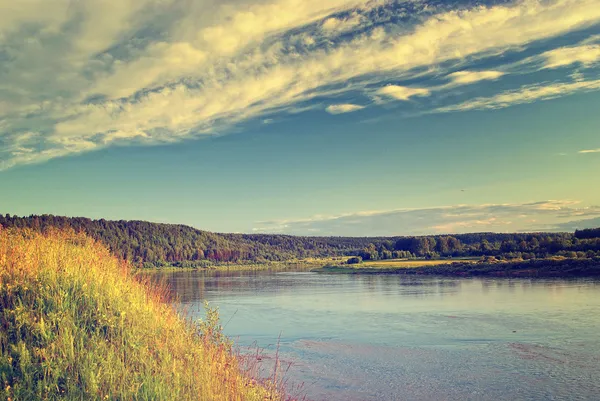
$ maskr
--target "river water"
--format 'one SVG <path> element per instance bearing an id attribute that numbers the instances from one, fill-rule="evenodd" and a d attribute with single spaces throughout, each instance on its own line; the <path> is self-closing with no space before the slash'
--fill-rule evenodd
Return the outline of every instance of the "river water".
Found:
<path id="1" fill-rule="evenodd" d="M 161 273 L 179 299 L 181 308 L 192 318 L 202 317 L 204 299 L 219 309 L 224 330 L 241 348 L 242 352 L 254 352 L 258 347 L 262 356 L 255 363 L 266 375 L 271 372 L 276 351 L 281 362 L 280 372 L 290 393 L 314 400 L 588 400 L 600 399 L 600 281 L 414 277 L 387 275 L 329 275 L 304 272 L 188 272 Z"/>

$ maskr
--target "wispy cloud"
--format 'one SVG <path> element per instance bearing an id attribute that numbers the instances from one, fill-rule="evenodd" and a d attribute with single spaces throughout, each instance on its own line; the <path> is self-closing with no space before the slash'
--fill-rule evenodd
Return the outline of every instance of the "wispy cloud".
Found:
<path id="1" fill-rule="evenodd" d="M 593 149 L 581 150 L 577 153 L 581 154 L 598 153 L 600 153 L 600 148 L 596 149 Z"/>
<path id="2" fill-rule="evenodd" d="M 500 71 L 460 71 L 448 75 L 452 82 L 456 84 L 465 85 L 487 80 L 495 80 L 506 74 Z"/>
<path id="3" fill-rule="evenodd" d="M 0 132 L 2 168 L 31 163 L 116 145 L 173 143 L 188 138 L 226 132 L 231 126 L 253 118 L 264 118 L 273 113 L 303 109 L 315 97 L 339 96 L 349 91 L 368 94 L 378 91 L 389 99 L 425 101 L 439 85 L 414 84 L 416 78 L 443 76 L 458 69 L 464 71 L 447 76 L 457 86 L 502 78 L 498 71 L 476 71 L 467 63 L 500 56 L 509 50 L 524 50 L 533 42 L 550 39 L 600 23 L 600 0 L 570 0 L 530 1 L 484 6 L 431 5 L 424 2 L 396 2 L 357 0 L 273 0 L 265 2 L 238 1 L 228 4 L 174 0 L 127 0 L 116 2 L 93 0 L 79 2 L 34 0 L 19 2 L 0 0 L 0 61 Z M 585 81 L 574 84 L 552 84 L 536 81 L 525 88 L 486 99 L 473 99 L 443 111 L 501 107 L 598 88 L 598 81 Z M 553 66 L 573 59 L 590 66 L 594 42 L 578 52 L 547 54 Z"/>
<path id="4" fill-rule="evenodd" d="M 552 99 L 585 91 L 591 91 L 600 89 L 600 80 L 590 80 L 567 83 L 541 84 L 521 87 L 520 89 L 507 91 L 501 93 L 490 97 L 479 97 L 459 104 L 442 107 L 435 110 L 437 112 L 444 112 L 493 109 L 499 109 L 521 104 L 531 103 L 536 101 Z"/>
<path id="5" fill-rule="evenodd" d="M 556 68 L 570 65 L 576 63 L 580 63 L 586 66 L 596 63 L 600 60 L 600 47 L 599 43 L 594 45 L 589 45 L 569 47 L 564 47 L 556 49 L 543 53 L 542 56 L 546 59 L 544 67 L 547 68 Z"/>
<path id="6" fill-rule="evenodd" d="M 595 228 L 600 227 L 600 216 L 595 218 L 576 220 L 566 222 L 543 227 L 539 227 L 539 231 L 544 231 L 549 229 L 557 231 L 569 232 L 573 232 L 578 229 Z"/>
<path id="7" fill-rule="evenodd" d="M 328 18 L 323 22 L 321 26 L 324 31 L 328 34 L 333 33 L 348 32 L 364 23 L 367 19 L 364 15 L 354 12 L 347 17 L 341 18 Z"/>
<path id="8" fill-rule="evenodd" d="M 388 96 L 397 100 L 408 101 L 411 97 L 418 96 L 428 96 L 432 93 L 429 89 L 423 88 L 417 88 L 407 87 L 395 85 L 388 85 L 375 92 L 379 95 Z"/>
<path id="9" fill-rule="evenodd" d="M 579 202 L 571 200 L 548 200 L 544 201 L 515 204 L 460 205 L 417 209 L 402 209 L 383 211 L 356 212 L 335 216 L 315 216 L 311 218 L 261 222 L 254 228 L 254 232 L 272 232 L 302 235 L 331 235 L 376 236 L 415 235 L 491 231 L 503 232 L 536 231 L 543 225 L 547 231 L 568 222 L 600 215 L 600 206 L 579 207 Z"/>
<path id="10" fill-rule="evenodd" d="M 335 105 L 331 105 L 327 107 L 326 106 L 326 111 L 331 114 L 340 114 L 352 112 L 360 110 L 365 108 L 365 106 L 358 105 L 354 104 L 337 104 Z"/>

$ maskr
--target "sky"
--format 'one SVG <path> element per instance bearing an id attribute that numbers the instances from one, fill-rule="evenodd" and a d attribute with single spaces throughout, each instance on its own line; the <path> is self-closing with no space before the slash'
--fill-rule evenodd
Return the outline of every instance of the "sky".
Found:
<path id="1" fill-rule="evenodd" d="M 308 235 L 390 236 L 478 232 L 567 231 L 600 225 L 600 0 L 449 1 L 324 0 L 69 0 L 0 0 L 0 213 L 18 215 L 46 214 L 187 224 L 208 231 Z"/>

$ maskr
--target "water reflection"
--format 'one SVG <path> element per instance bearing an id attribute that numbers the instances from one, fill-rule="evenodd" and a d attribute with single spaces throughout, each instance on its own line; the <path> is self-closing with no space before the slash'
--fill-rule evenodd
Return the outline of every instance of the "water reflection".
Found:
<path id="1" fill-rule="evenodd" d="M 373 275 L 329 276 L 301 272 L 289 273 L 257 271 L 234 272 L 230 271 L 170 271 L 165 273 L 152 274 L 157 281 L 165 281 L 181 302 L 186 303 L 205 299 L 208 294 L 217 294 L 224 295 L 230 293 L 242 294 L 247 293 L 281 293 L 301 291 L 307 288 L 323 292 L 333 289 L 348 292 L 354 292 L 358 287 L 361 294 L 384 294 L 392 292 L 416 296 L 457 292 L 463 280 L 447 279 L 437 279 L 433 280 L 409 276 L 377 276 Z"/>
<path id="2" fill-rule="evenodd" d="M 342 400 L 453 399 L 594 399 L 600 391 L 599 383 L 591 378 L 600 376 L 600 342 L 599 338 L 600 282 L 587 280 L 465 279 L 384 275 L 329 275 L 246 271 L 242 272 L 169 272 L 161 276 L 178 296 L 184 309 L 194 318 L 202 315 L 202 301 L 206 299 L 220 308 L 222 320 L 228 322 L 225 331 L 242 346 L 257 344 L 269 355 L 281 334 L 280 350 L 285 360 L 295 362 L 289 374 L 291 380 L 305 383 L 306 394 L 313 399 Z"/>

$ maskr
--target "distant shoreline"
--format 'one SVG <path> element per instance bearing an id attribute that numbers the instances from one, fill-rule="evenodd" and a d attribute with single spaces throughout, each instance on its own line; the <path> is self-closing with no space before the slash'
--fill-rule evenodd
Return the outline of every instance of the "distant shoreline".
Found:
<path id="1" fill-rule="evenodd" d="M 306 270 L 323 266 L 340 266 L 390 268 L 403 268 L 464 263 L 477 263 L 481 269 L 481 263 L 499 263 L 529 260 L 565 259 L 589 259 L 600 258 L 600 228 L 578 230 L 573 233 L 481 233 L 415 236 L 375 237 L 304 237 L 273 234 L 220 234 L 199 230 L 189 226 L 124 220 L 114 221 L 46 215 L 34 215 L 23 217 L 0 214 L 0 226 L 7 228 L 20 228 L 43 233 L 66 229 L 76 232 L 82 232 L 107 246 L 116 257 L 130 261 L 135 267 L 165 271 L 173 268 L 204 270 Z M 468 271 L 458 270 L 453 274 L 466 274 L 474 268 L 470 267 Z M 439 274 L 439 268 L 432 274 Z"/>
<path id="2" fill-rule="evenodd" d="M 314 258 L 309 260 L 287 261 L 276 261 L 264 263 L 229 263 L 215 264 L 204 266 L 183 266 L 171 265 L 160 267 L 138 267 L 137 271 L 147 272 L 194 271 L 264 271 L 268 270 L 285 271 L 293 270 L 297 271 L 301 270 L 306 271 L 323 266 L 328 263 L 338 262 L 344 258 Z"/>
<path id="3" fill-rule="evenodd" d="M 434 266 L 378 268 L 374 267 L 353 267 L 351 265 L 326 266 L 310 270 L 314 272 L 328 274 L 374 274 L 383 275 L 387 274 L 410 275 L 434 275 L 460 277 L 474 277 L 478 276 L 495 277 L 556 277 L 560 278 L 577 277 L 600 277 L 600 258 L 588 259 L 553 259 L 539 259 L 523 261 L 515 261 L 488 263 L 487 262 L 469 263 L 456 262 L 445 264 L 439 264 Z"/>

